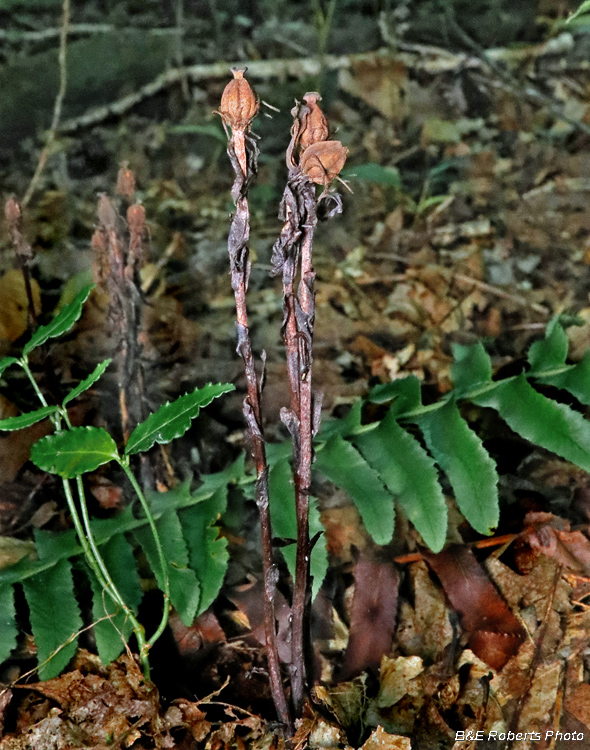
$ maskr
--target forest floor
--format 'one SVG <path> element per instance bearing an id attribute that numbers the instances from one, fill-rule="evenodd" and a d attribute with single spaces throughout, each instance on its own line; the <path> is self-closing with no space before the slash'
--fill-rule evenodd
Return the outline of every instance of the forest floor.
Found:
<path id="1" fill-rule="evenodd" d="M 398 38 L 395 46 L 324 59 L 325 111 L 334 132 L 349 149 L 343 215 L 319 226 L 315 252 L 317 298 L 313 384 L 324 391 L 323 418 L 340 417 L 373 385 L 416 374 L 432 400 L 451 389 L 451 344 L 484 340 L 498 372 L 518 372 L 528 349 L 555 314 L 571 315 L 569 360 L 578 362 L 590 347 L 590 35 L 562 30 L 535 42 L 484 49 L 469 37 L 452 49 Z M 590 486 L 585 472 L 493 423 L 486 441 L 500 472 L 501 522 L 491 540 L 475 534 L 450 502 L 449 548 L 437 555 L 426 552 L 402 516 L 392 545 L 377 551 L 345 493 L 321 484 L 317 490 L 332 570 L 316 601 L 314 632 L 320 676 L 290 747 L 426 750 L 590 748 Z M 172 450 L 163 485 L 224 469 L 246 444 L 241 409 L 245 383 L 235 341 L 234 304 L 226 265 L 232 175 L 216 110 L 228 77 L 202 77 L 189 104 L 176 83 L 124 113 L 62 134 L 25 217 L 25 232 L 36 253 L 32 269 L 39 310 L 48 313 L 91 279 L 97 192 L 113 194 L 118 165 L 125 160 L 135 173 L 151 236 L 144 273 L 147 399 L 155 405 L 209 381 L 235 382 L 237 389 L 201 418 L 198 430 Z M 34 644 L 26 633 L 0 674 L 0 750 L 95 748 L 264 748 L 285 746 L 273 716 L 260 641 L 261 593 L 255 514 L 247 502 L 225 530 L 232 560 L 221 598 L 188 629 L 173 615 L 167 641 L 154 652 L 154 689 L 128 654 L 105 668 L 93 653 L 91 636 L 64 676 L 31 684 Z M 276 216 L 286 172 L 281 154 L 289 140 L 289 108 L 319 81 L 304 72 L 277 80 L 279 67 L 252 60 L 250 79 L 262 100 L 282 110 L 254 122 L 263 156 L 256 186 L 251 190 L 253 271 L 248 299 L 254 350 L 268 353 L 264 408 L 270 442 L 286 437 L 277 415 L 286 398 L 280 284 L 269 277 L 271 247 L 282 225 Z M 0 438 L 0 537 L 27 545 L 33 529 L 59 530 L 69 523 L 57 484 L 28 463 L 30 446 L 46 432 L 39 425 Z M 73 383 L 111 352 L 103 299 L 96 292 L 75 332 L 53 346 L 52 363 L 63 385 Z M 0 356 L 15 354 L 27 329 L 27 298 L 8 240 L 1 239 Z M 115 378 L 106 374 L 105 385 L 80 404 L 76 423 L 101 424 L 118 419 Z M 99 473 L 90 479 L 95 513 L 106 517 L 124 503 L 118 480 Z M 3 155 L 2 193 L 21 195 L 30 177 L 14 157 Z M 21 381 L 5 377 L 0 396 L 0 418 L 14 415 L 23 404 Z M 5 543 L 0 552 L 3 569 L 23 554 Z M 374 637 L 375 623 L 393 609 L 384 641 Z M 359 597 L 366 588 L 373 594 L 363 615 Z M 20 146 L 34 162 L 32 142 Z M 35 371 L 47 381 L 41 360 Z"/>

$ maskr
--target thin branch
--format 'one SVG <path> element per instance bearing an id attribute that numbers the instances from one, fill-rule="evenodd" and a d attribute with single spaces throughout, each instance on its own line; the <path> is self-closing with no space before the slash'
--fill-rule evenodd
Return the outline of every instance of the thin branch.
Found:
<path id="1" fill-rule="evenodd" d="M 509 55 L 503 50 L 487 50 L 483 59 L 479 54 L 452 53 L 442 48 L 428 45 L 400 43 L 394 57 L 388 49 L 380 49 L 372 52 L 347 55 L 326 55 L 322 62 L 315 57 L 304 56 L 299 58 L 241 61 L 233 63 L 234 67 L 247 67 L 250 79 L 259 80 L 317 78 L 324 64 L 324 71 L 354 70 L 365 64 L 373 65 L 378 61 L 394 58 L 413 71 L 429 76 L 467 69 L 482 69 L 494 65 L 493 72 L 498 78 L 499 62 L 521 64 L 528 60 L 542 57 L 545 51 L 545 45 L 541 44 L 520 50 L 511 50 Z M 180 69 L 176 68 L 166 71 L 138 90 L 112 103 L 91 109 L 81 116 L 63 122 L 58 131 L 67 134 L 102 123 L 109 118 L 123 115 L 144 100 L 181 81 L 185 77 L 193 83 L 225 78 L 227 72 L 228 62 L 195 65 Z M 555 99 L 551 100 L 537 90 L 532 95 L 528 87 L 524 92 L 522 86 L 513 87 L 514 80 L 499 79 L 515 94 L 521 97 L 530 95 L 536 105 L 547 103 L 556 107 L 555 114 L 563 119 L 563 109 Z M 590 127 L 576 120 L 566 120 L 581 132 L 588 132 Z M 161 30 L 173 34 L 170 30 Z"/>
<path id="2" fill-rule="evenodd" d="M 30 201 L 45 167 L 57 135 L 63 102 L 67 89 L 67 39 L 69 30 L 70 8 L 70 0 L 63 0 L 62 11 L 62 20 L 60 32 L 60 42 L 58 55 L 59 75 L 59 87 L 54 106 L 52 122 L 48 132 L 45 145 L 42 151 L 34 174 L 22 200 L 22 206 L 26 207 Z"/>

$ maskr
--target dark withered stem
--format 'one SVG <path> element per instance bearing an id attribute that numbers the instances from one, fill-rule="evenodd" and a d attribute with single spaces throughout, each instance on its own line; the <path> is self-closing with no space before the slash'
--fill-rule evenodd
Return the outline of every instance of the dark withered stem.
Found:
<path id="1" fill-rule="evenodd" d="M 324 184 L 325 190 L 319 200 L 325 199 L 333 205 L 327 214 L 331 216 L 341 211 L 341 203 L 338 196 L 329 192 L 327 187 L 330 177 L 326 171 L 325 180 L 315 172 L 306 172 L 296 164 L 295 158 L 301 150 L 302 139 L 327 138 L 327 128 L 313 128 L 312 107 L 318 95 L 306 94 L 305 104 L 298 104 L 292 111 L 294 119 L 291 142 L 287 150 L 288 179 L 279 215 L 286 222 L 273 248 L 272 275 L 282 275 L 283 289 L 283 317 L 282 334 L 285 345 L 290 389 L 290 407 L 281 409 L 281 418 L 293 438 L 294 480 L 297 524 L 297 549 L 292 611 L 292 650 L 291 681 L 293 708 L 297 716 L 302 715 L 305 692 L 312 679 L 311 639 L 309 614 L 311 599 L 310 559 L 312 546 L 309 537 L 309 499 L 313 458 L 313 439 L 319 428 L 322 395 L 312 391 L 312 351 L 315 310 L 314 286 L 315 276 L 312 261 L 313 238 L 317 222 L 317 206 L 314 179 Z M 299 280 L 298 290 L 294 292 L 297 276 Z"/>
<path id="2" fill-rule="evenodd" d="M 315 186 L 307 180 L 300 188 L 305 208 L 305 225 L 303 229 L 301 248 L 301 278 L 299 287 L 298 300 L 301 311 L 300 326 L 297 331 L 298 342 L 299 414 L 299 459 L 295 468 L 297 536 L 296 570 L 293 600 L 292 641 L 293 659 L 292 690 L 294 708 L 297 715 L 302 713 L 304 692 L 307 680 L 305 653 L 310 640 L 309 623 L 309 611 L 311 590 L 310 579 L 309 501 L 313 455 L 314 416 L 312 382 L 312 342 L 315 313 L 314 286 L 315 274 L 312 264 L 312 248 L 314 231 L 317 223 L 315 199 Z"/>
<path id="3" fill-rule="evenodd" d="M 282 274 L 284 308 L 282 334 L 285 345 L 290 388 L 290 408 L 281 409 L 281 418 L 291 434 L 293 442 L 297 535 L 296 569 L 292 611 L 292 654 L 291 677 L 292 698 L 295 715 L 301 715 L 305 690 L 308 679 L 305 656 L 309 643 L 309 563 L 310 553 L 309 530 L 309 497 L 313 457 L 314 413 L 311 373 L 313 328 L 315 312 L 314 299 L 314 284 L 315 274 L 312 264 L 312 247 L 314 230 L 317 223 L 315 189 L 313 182 L 296 167 L 291 167 L 281 207 L 281 216 L 286 222 L 273 249 L 273 274 Z M 300 271 L 299 292 L 294 292 L 296 277 Z"/>
<path id="4" fill-rule="evenodd" d="M 250 219 L 247 195 L 248 184 L 257 172 L 258 149 L 253 136 L 238 130 L 241 137 L 236 140 L 233 131 L 228 146 L 228 154 L 236 175 L 232 191 L 232 197 L 236 206 L 236 211 L 232 219 L 228 241 L 231 281 L 236 303 L 236 321 L 238 338 L 237 351 L 243 361 L 247 384 L 247 396 L 243 404 L 243 411 L 247 424 L 252 454 L 256 469 L 256 500 L 260 517 L 262 557 L 264 588 L 264 623 L 270 687 L 278 717 L 291 736 L 293 728 L 281 675 L 276 635 L 275 599 L 278 571 L 273 561 L 272 535 L 269 505 L 268 469 L 261 414 L 261 384 L 258 380 L 250 340 L 246 299 L 250 271 L 249 250 Z M 246 153 L 246 170 L 241 169 Z"/>

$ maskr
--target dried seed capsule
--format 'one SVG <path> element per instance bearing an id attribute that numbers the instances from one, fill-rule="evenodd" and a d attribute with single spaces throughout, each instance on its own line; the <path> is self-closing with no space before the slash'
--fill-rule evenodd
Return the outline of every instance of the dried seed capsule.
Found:
<path id="1" fill-rule="evenodd" d="M 322 141 L 310 145 L 302 154 L 299 165 L 302 171 L 314 182 L 327 188 L 332 180 L 339 174 L 343 167 L 347 158 L 348 150 L 338 141 Z"/>
<path id="2" fill-rule="evenodd" d="M 123 163 L 120 168 L 117 177 L 116 187 L 115 189 L 116 193 L 131 201 L 133 198 L 135 190 L 135 177 L 132 171 L 128 167 L 126 163 Z"/>
<path id="3" fill-rule="evenodd" d="M 220 113 L 225 123 L 235 130 L 247 130 L 252 120 L 257 114 L 259 107 L 259 101 L 248 82 L 244 77 L 245 69 L 232 68 L 234 79 L 226 86 L 221 99 Z"/>
<path id="4" fill-rule="evenodd" d="M 106 229 L 111 230 L 115 230 L 117 222 L 117 213 L 110 199 L 104 194 L 99 196 L 98 209 L 98 218 L 101 225 Z"/>
<path id="5" fill-rule="evenodd" d="M 127 211 L 127 221 L 130 231 L 141 235 L 144 232 L 146 224 L 146 215 L 145 210 L 142 204 L 136 203 L 129 207 Z"/>
<path id="6" fill-rule="evenodd" d="M 329 133 L 328 123 L 325 116 L 317 102 L 321 100 L 320 94 L 316 92 L 307 92 L 303 98 L 307 112 L 304 113 L 302 126 L 299 135 L 299 141 L 300 153 L 302 153 L 310 146 L 315 143 L 327 140 Z"/>
<path id="7" fill-rule="evenodd" d="M 12 227 L 18 227 L 20 223 L 22 215 L 21 208 L 20 204 L 16 201 L 14 197 L 10 197 L 6 202 L 5 207 L 5 217 L 8 223 Z"/>

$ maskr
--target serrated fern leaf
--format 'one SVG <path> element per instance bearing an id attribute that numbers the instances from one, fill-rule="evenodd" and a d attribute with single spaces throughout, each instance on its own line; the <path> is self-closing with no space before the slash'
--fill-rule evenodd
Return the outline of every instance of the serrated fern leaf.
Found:
<path id="1" fill-rule="evenodd" d="M 270 508 L 273 536 L 285 539 L 297 539 L 297 524 L 295 506 L 295 496 L 292 470 L 288 460 L 282 459 L 273 465 L 269 473 L 269 486 Z M 310 497 L 309 502 L 309 538 L 315 537 L 319 531 L 320 535 L 313 549 L 310 559 L 310 574 L 312 578 L 312 601 L 317 595 L 326 575 L 328 567 L 328 559 L 323 524 L 322 526 L 316 498 Z M 280 548 L 292 578 L 295 579 L 296 547 L 294 544 Z"/>
<path id="2" fill-rule="evenodd" d="M 23 349 L 24 356 L 27 356 L 35 348 L 41 345 L 50 338 L 58 337 L 69 330 L 80 317 L 82 310 L 84 304 L 95 285 L 89 285 L 80 291 L 71 303 L 65 305 L 50 323 L 38 328 Z"/>
<path id="3" fill-rule="evenodd" d="M 317 453 L 315 467 L 319 473 L 347 492 L 357 507 L 366 529 L 377 544 L 387 544 L 392 538 L 394 527 L 394 506 L 393 497 L 385 488 L 382 480 L 367 456 L 363 457 L 352 445 L 336 434 Z"/>
<path id="4" fill-rule="evenodd" d="M 220 536 L 219 528 L 214 525 L 227 506 L 227 486 L 223 485 L 217 489 L 211 497 L 192 507 L 183 509 L 179 514 L 190 557 L 191 568 L 195 571 L 200 584 L 200 594 L 197 615 L 205 611 L 217 597 L 223 583 L 227 569 L 229 558 L 226 539 Z"/>
<path id="5" fill-rule="evenodd" d="M 54 566 L 23 581 L 23 589 L 29 610 L 31 627 L 37 649 L 39 667 L 38 672 L 40 679 L 45 680 L 56 676 L 63 670 L 75 653 L 77 646 L 77 633 L 83 625 L 75 595 L 71 564 L 66 560 L 61 560 Z"/>
<path id="6" fill-rule="evenodd" d="M 416 421 L 421 430 L 428 449 L 447 476 L 453 490 L 457 504 L 468 522 L 480 533 L 489 535 L 499 522 L 498 477 L 495 463 L 485 449 L 480 439 L 467 425 L 454 402 L 448 402 L 439 409 L 430 412 L 419 417 Z"/>
<path id="7" fill-rule="evenodd" d="M 201 408 L 207 406 L 211 401 L 224 393 L 234 390 L 234 386 L 230 384 L 209 384 L 183 396 L 170 403 L 166 403 L 133 430 L 125 448 L 125 454 L 129 455 L 149 450 L 156 443 L 165 444 L 183 435 L 189 428 L 193 419 L 197 417 Z"/>
<path id="8" fill-rule="evenodd" d="M 533 377 L 540 383 L 550 385 L 566 391 L 573 395 L 579 402 L 590 407 L 590 352 L 587 352 L 582 360 L 577 364 L 566 367 L 560 372 L 549 375 L 537 375 L 533 372 Z"/>
<path id="9" fill-rule="evenodd" d="M 411 375 L 405 377 L 399 378 L 389 383 L 380 384 L 372 388 L 368 395 L 367 400 L 372 403 L 381 404 L 391 402 L 396 414 L 415 409 L 422 405 L 421 394 L 421 381 L 415 376 Z"/>
<path id="10" fill-rule="evenodd" d="M 454 344 L 453 349 L 454 361 L 451 367 L 451 372 L 456 392 L 461 393 L 468 391 L 490 382 L 492 377 L 492 365 L 491 360 L 484 348 L 482 342 L 469 346 Z"/>
<path id="11" fill-rule="evenodd" d="M 361 425 L 361 416 L 363 403 L 360 399 L 354 403 L 346 416 L 340 419 L 332 419 L 323 424 L 317 437 L 317 443 L 325 443 L 331 438 L 336 435 L 345 438 L 350 435 L 355 433 Z M 290 450 L 284 452 L 282 456 L 288 458 L 292 453 L 292 446 L 286 442 Z M 272 452 L 269 456 L 269 464 L 273 463 Z M 275 445 L 268 445 L 269 450 L 275 449 Z"/>
<path id="12" fill-rule="evenodd" d="M 122 652 L 132 630 L 132 625 L 119 605 L 115 603 L 109 594 L 102 589 L 92 571 L 88 570 L 93 596 L 92 616 L 95 623 L 93 628 L 98 652 L 103 664 L 107 664 L 116 659 Z M 101 547 L 101 555 L 114 584 L 129 608 L 136 613 L 142 598 L 142 591 L 132 549 L 123 534 L 117 534 Z M 106 616 L 111 616 L 109 620 L 101 619 Z"/>
<path id="13" fill-rule="evenodd" d="M 175 510 L 170 508 L 157 520 L 156 525 L 160 540 L 168 566 L 168 573 L 170 588 L 170 600 L 185 625 L 190 626 L 195 618 L 200 596 L 200 585 L 195 573 L 189 566 L 189 556 L 180 521 Z M 135 532 L 136 539 L 145 553 L 160 588 L 164 590 L 164 580 L 156 547 L 151 529 L 143 527 Z"/>
<path id="14" fill-rule="evenodd" d="M 95 427 L 76 427 L 65 431 L 61 431 L 43 438 L 33 445 L 31 452 L 31 459 L 35 465 L 47 472 L 60 475 L 65 478 L 74 478 L 88 472 L 93 471 L 100 466 L 118 458 L 117 448 L 113 439 L 104 429 Z"/>
<path id="15" fill-rule="evenodd" d="M 436 552 L 441 550 L 446 539 L 447 517 L 447 506 L 438 479 L 436 468 L 432 459 L 415 439 L 397 423 L 394 412 L 390 410 L 376 429 L 355 437 L 354 442 L 368 462 L 378 473 L 389 490 L 397 499 L 409 519 L 414 525 L 429 548 Z"/>
<path id="16" fill-rule="evenodd" d="M 9 657 L 12 650 L 16 647 L 18 631 L 15 619 L 16 612 L 15 611 L 14 590 L 12 585 L 4 585 L 0 587 L 0 664 Z"/>
<path id="17" fill-rule="evenodd" d="M 25 428 L 37 423 L 45 419 L 58 411 L 58 407 L 54 406 L 47 406 L 31 412 L 26 413 L 21 415 L 0 420 L 0 431 L 13 431 Z"/>
<path id="18" fill-rule="evenodd" d="M 107 359 L 97 365 L 94 371 L 69 393 L 63 400 L 62 405 L 66 405 L 79 396 L 85 391 L 89 389 L 92 385 L 98 381 L 110 364 L 112 360 L 111 359 Z"/>
<path id="19" fill-rule="evenodd" d="M 569 23 L 582 15 L 590 12 L 590 0 L 585 0 L 576 11 L 575 11 L 566 19 L 566 23 Z"/>
<path id="20" fill-rule="evenodd" d="M 528 356 L 528 360 L 533 375 L 537 372 L 561 366 L 566 362 L 568 347 L 568 338 L 563 328 L 559 323 L 559 319 L 556 317 L 547 325 L 544 339 L 534 342 L 529 349 Z"/>
<path id="21" fill-rule="evenodd" d="M 12 365 L 17 363 L 19 361 L 13 357 L 6 357 L 1 359 L 0 360 L 0 377 L 3 375 L 4 371 Z"/>
<path id="22" fill-rule="evenodd" d="M 513 379 L 500 382 L 494 390 L 471 399 L 474 403 L 495 409 L 511 428 L 520 435 L 534 444 L 547 449 L 579 466 L 586 471 L 590 471 L 590 423 L 583 416 L 566 405 L 554 402 L 537 392 L 528 382 L 525 376 L 521 375 Z"/>

